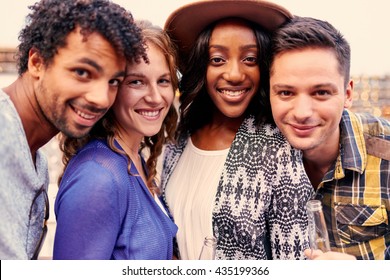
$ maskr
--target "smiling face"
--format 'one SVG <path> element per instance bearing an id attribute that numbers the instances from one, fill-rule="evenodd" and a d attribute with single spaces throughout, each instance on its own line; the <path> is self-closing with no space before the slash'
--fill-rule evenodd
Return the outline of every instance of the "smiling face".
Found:
<path id="1" fill-rule="evenodd" d="M 104 114 L 114 102 L 119 84 L 123 79 L 126 64 L 124 58 L 117 55 L 114 49 L 108 41 L 98 33 L 93 33 L 88 36 L 86 41 L 83 41 L 83 37 L 80 33 L 78 28 L 67 36 L 65 47 L 59 49 L 53 60 L 48 66 L 44 65 L 38 53 L 31 51 L 29 61 L 29 70 L 33 69 L 33 74 L 36 81 L 34 85 L 35 98 L 38 105 L 38 109 L 44 116 L 48 122 L 58 130 L 71 137 L 81 137 L 89 132 L 92 127 Z"/>
<path id="2" fill-rule="evenodd" d="M 145 136 L 152 136 L 158 133 L 173 101 L 174 97 L 174 92 L 171 79 L 169 66 L 165 57 L 161 50 L 149 42 L 148 45 L 147 54 L 149 61 L 148 65 L 143 61 L 131 64 L 128 67 L 125 79 L 121 86 L 116 100 L 113 106 L 115 118 L 120 127 L 119 128 L 121 135 L 127 134 L 131 137 L 137 136 L 141 139 Z"/>
<path id="3" fill-rule="evenodd" d="M 239 20 L 226 20 L 216 25 L 212 32 L 209 44 L 209 63 L 207 67 L 207 90 L 212 100 L 217 108 L 225 117 L 232 118 L 238 118 L 242 116 L 247 108 L 251 100 L 258 90 L 260 81 L 260 70 L 258 64 L 258 48 L 255 35 L 252 29 L 245 23 Z"/>
<path id="4" fill-rule="evenodd" d="M 340 132 L 339 125 L 343 110 L 351 106 L 353 85 L 351 80 L 345 89 L 344 75 L 339 72 L 338 62 L 335 55 L 331 50 L 322 48 L 307 48 L 300 50 L 295 50 L 283 52 L 275 57 L 272 65 L 270 79 L 270 98 L 274 120 L 291 145 L 304 151 L 304 155 L 314 154 L 323 157 L 333 150 L 338 149 Z"/>

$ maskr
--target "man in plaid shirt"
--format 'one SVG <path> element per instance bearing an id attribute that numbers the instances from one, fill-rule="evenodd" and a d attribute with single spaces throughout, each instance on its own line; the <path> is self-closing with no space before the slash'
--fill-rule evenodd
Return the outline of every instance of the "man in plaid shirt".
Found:
<path id="1" fill-rule="evenodd" d="M 305 169 L 315 191 L 315 198 L 322 201 L 332 252 L 317 252 L 310 258 L 319 259 L 341 259 L 345 258 L 368 259 L 384 259 L 390 248 L 390 227 L 389 223 L 390 207 L 390 124 L 387 120 L 367 114 L 355 114 L 347 109 L 352 105 L 353 93 L 353 82 L 350 78 L 350 46 L 340 33 L 329 23 L 311 18 L 296 17 L 287 24 L 278 30 L 273 42 L 273 57 L 270 70 L 270 100 L 274 121 L 290 143 L 295 148 L 302 150 Z M 310 257 L 309 250 L 306 255 Z"/>

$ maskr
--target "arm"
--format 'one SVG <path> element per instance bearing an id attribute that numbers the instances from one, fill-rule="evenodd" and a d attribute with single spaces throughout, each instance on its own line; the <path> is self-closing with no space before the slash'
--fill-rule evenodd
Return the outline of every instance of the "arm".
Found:
<path id="1" fill-rule="evenodd" d="M 120 229 L 120 220 L 118 196 L 115 184 L 109 171 L 105 169 L 94 161 L 86 161 L 65 175 L 61 183 L 55 206 L 57 225 L 55 238 L 53 259 L 110 259 L 115 245 L 117 236 Z"/>

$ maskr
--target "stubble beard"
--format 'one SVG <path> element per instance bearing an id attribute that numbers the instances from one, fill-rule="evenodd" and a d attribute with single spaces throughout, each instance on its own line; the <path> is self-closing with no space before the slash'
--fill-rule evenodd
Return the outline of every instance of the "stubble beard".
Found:
<path id="1" fill-rule="evenodd" d="M 62 110 L 60 105 L 58 99 L 59 94 L 56 93 L 49 95 L 46 87 L 41 83 L 38 87 L 38 91 L 42 97 L 51 97 L 51 99 L 47 99 L 42 103 L 35 93 L 35 97 L 38 109 L 45 120 L 52 128 L 52 129 L 62 133 L 67 137 L 76 138 L 80 138 L 88 134 L 91 128 L 77 129 L 76 127 L 72 130 L 66 118 L 65 113 L 65 108 L 67 106 L 64 102 Z"/>

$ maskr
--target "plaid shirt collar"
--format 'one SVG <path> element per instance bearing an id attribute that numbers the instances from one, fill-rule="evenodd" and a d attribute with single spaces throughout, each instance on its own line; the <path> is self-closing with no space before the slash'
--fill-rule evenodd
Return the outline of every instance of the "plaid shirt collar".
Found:
<path id="1" fill-rule="evenodd" d="M 335 179 L 341 179 L 345 177 L 344 169 L 349 169 L 360 173 L 361 174 L 363 173 L 367 163 L 367 156 L 365 143 L 363 135 L 363 128 L 360 121 L 354 114 L 350 114 L 349 110 L 344 110 L 340 124 L 341 137 L 340 138 L 340 152 L 338 157 L 335 163 L 331 169 L 325 174 L 324 181 L 329 181 Z"/>

